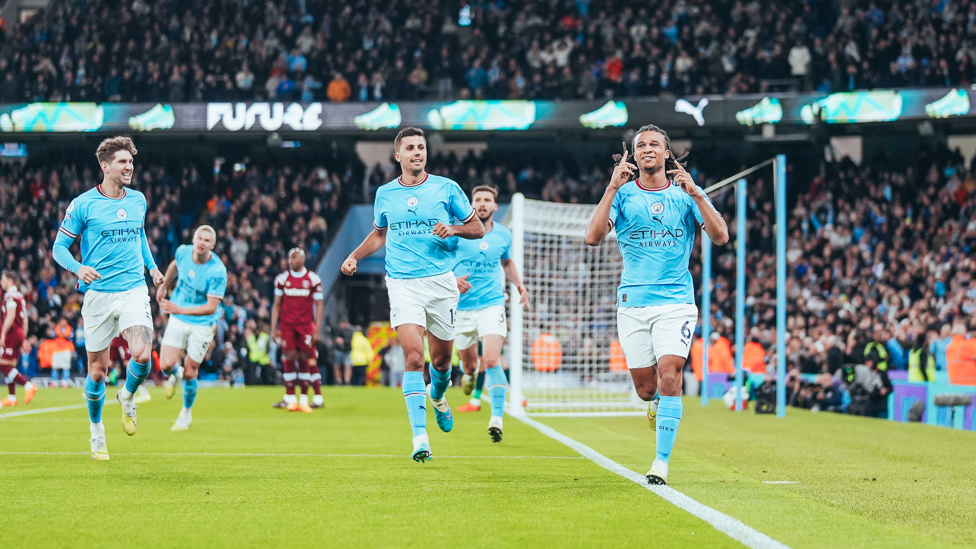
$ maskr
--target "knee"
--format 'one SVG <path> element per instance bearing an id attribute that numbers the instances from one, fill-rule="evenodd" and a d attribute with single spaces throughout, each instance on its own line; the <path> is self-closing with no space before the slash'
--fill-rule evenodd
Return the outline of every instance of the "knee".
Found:
<path id="1" fill-rule="evenodd" d="M 439 371 L 447 371 L 450 367 L 450 353 L 445 355 L 435 355 L 431 357 L 431 366 Z"/>
<path id="2" fill-rule="evenodd" d="M 676 396 L 680 395 L 682 380 L 680 370 L 668 370 L 660 371 L 660 390 L 661 394 L 669 396 Z"/>
<path id="3" fill-rule="evenodd" d="M 88 375 L 95 383 L 100 383 L 104 381 L 105 377 L 105 373 L 99 369 L 92 369 Z"/>
<path id="4" fill-rule="evenodd" d="M 656 388 L 649 388 L 646 386 L 636 388 L 637 393 L 641 400 L 647 402 L 653 400 L 657 391 Z"/>
<path id="5" fill-rule="evenodd" d="M 151 348 L 147 346 L 143 346 L 143 347 L 137 350 L 137 352 L 133 352 L 132 356 L 133 360 L 134 360 L 140 364 L 148 364 L 151 359 Z"/>
<path id="6" fill-rule="evenodd" d="M 422 371 L 425 363 L 423 353 L 414 351 L 413 352 L 405 353 L 405 368 L 409 371 Z"/>

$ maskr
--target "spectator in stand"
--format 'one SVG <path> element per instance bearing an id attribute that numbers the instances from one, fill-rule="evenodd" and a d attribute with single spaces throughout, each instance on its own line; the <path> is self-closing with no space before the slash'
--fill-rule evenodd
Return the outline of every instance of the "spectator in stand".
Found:
<path id="1" fill-rule="evenodd" d="M 341 73 L 337 72 L 334 75 L 327 88 L 327 96 L 330 101 L 335 102 L 344 102 L 349 100 L 351 95 L 351 89 L 349 83 Z M 364 82 L 366 78 L 364 74 L 360 74 L 360 81 Z M 359 100 L 364 100 L 361 95 Z"/>

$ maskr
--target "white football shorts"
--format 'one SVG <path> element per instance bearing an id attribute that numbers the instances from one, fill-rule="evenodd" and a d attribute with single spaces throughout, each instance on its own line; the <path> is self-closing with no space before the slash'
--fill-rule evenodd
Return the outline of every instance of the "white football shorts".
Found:
<path id="1" fill-rule="evenodd" d="M 455 324 L 460 293 L 454 273 L 450 271 L 443 274 L 430 277 L 403 279 L 386 278 L 391 310 L 391 324 L 394 329 L 403 324 L 414 324 L 424 327 L 435 337 L 444 341 L 452 341 L 455 336 Z"/>
<path id="2" fill-rule="evenodd" d="M 617 318 L 619 340 L 629 369 L 637 369 L 655 366 L 659 358 L 665 355 L 673 355 L 687 359 L 698 317 L 698 309 L 693 303 L 642 307 L 619 307 Z"/>
<path id="3" fill-rule="evenodd" d="M 481 338 L 487 335 L 498 335 L 503 337 L 507 336 L 507 325 L 504 303 L 476 310 L 458 311 L 455 329 L 455 346 L 460 350 L 467 349 L 478 342 Z"/>
<path id="4" fill-rule="evenodd" d="M 171 314 L 163 337 L 162 346 L 174 347 L 186 351 L 189 358 L 198 363 L 202 363 L 213 340 L 216 329 L 216 325 L 194 325 L 181 320 Z"/>
<path id="5" fill-rule="evenodd" d="M 133 326 L 144 326 L 153 331 L 153 322 L 147 286 L 143 286 L 122 292 L 103 292 L 88 290 L 85 294 L 82 310 L 86 339 L 86 348 L 88 352 L 98 352 L 108 348 L 112 340 L 124 330 Z"/>

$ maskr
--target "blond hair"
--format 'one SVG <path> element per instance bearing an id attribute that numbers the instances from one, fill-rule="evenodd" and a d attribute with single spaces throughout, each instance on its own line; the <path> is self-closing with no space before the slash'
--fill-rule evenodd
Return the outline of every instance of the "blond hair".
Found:
<path id="1" fill-rule="evenodd" d="M 204 224 L 200 226 L 194 231 L 193 235 L 194 239 L 200 231 L 210 232 L 213 236 L 216 241 L 217 235 L 215 230 L 212 226 Z"/>

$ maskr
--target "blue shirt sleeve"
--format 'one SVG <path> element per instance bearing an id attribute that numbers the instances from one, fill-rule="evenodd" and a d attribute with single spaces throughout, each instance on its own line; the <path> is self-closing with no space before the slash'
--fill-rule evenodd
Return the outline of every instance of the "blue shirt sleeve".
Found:
<path id="1" fill-rule="evenodd" d="M 381 230 L 387 228 L 388 223 L 383 206 L 383 199 L 380 191 L 378 191 L 374 201 L 374 215 L 373 224 L 374 228 Z"/>
<path id="2" fill-rule="evenodd" d="M 456 183 L 449 185 L 450 191 L 450 196 L 448 205 L 450 214 L 463 223 L 469 221 L 474 214 L 474 211 L 467 197 Z"/>
<path id="3" fill-rule="evenodd" d="M 512 238 L 510 232 L 507 239 L 506 238 L 506 243 L 504 247 L 501 255 L 501 259 L 508 260 L 510 259 L 511 255 Z"/>
<path id="4" fill-rule="evenodd" d="M 70 251 L 70 246 L 81 233 L 84 227 L 84 218 L 83 207 L 79 206 L 77 199 L 67 205 L 63 220 L 53 246 L 52 255 L 56 262 L 64 269 L 76 274 L 82 264 L 75 259 Z"/>
<path id="5" fill-rule="evenodd" d="M 619 204 L 620 200 L 620 191 L 619 189 L 612 202 L 610 211 L 609 216 L 609 220 L 612 226 L 616 227 L 618 223 L 618 218 L 620 210 Z"/>
<path id="6" fill-rule="evenodd" d="M 84 204 L 80 205 L 77 199 L 70 202 L 65 211 L 65 215 L 60 228 L 60 232 L 73 239 L 79 236 L 84 228 Z"/>
<path id="7" fill-rule="evenodd" d="M 52 255 L 55 261 L 63 268 L 75 274 L 82 265 L 72 255 L 70 251 L 70 247 L 75 238 L 69 236 L 63 231 L 59 231 L 56 237 L 53 247 Z"/>
<path id="8" fill-rule="evenodd" d="M 208 297 L 217 297 L 222 299 L 225 294 L 227 282 L 227 275 L 225 270 L 219 273 L 215 273 L 215 275 L 210 278 L 208 285 L 207 293 Z"/>
<path id="9" fill-rule="evenodd" d="M 699 209 L 698 205 L 692 197 L 683 191 L 682 191 L 687 200 L 689 204 L 691 213 L 697 223 L 697 226 L 700 227 L 703 225 L 703 220 L 702 215 Z M 710 202 L 707 196 L 703 195 L 706 200 Z M 701 192 L 700 188 L 698 192 Z"/>
<path id="10" fill-rule="evenodd" d="M 148 241 L 144 226 L 141 239 L 143 260 L 146 267 L 151 271 L 158 268 L 153 256 Z"/>

